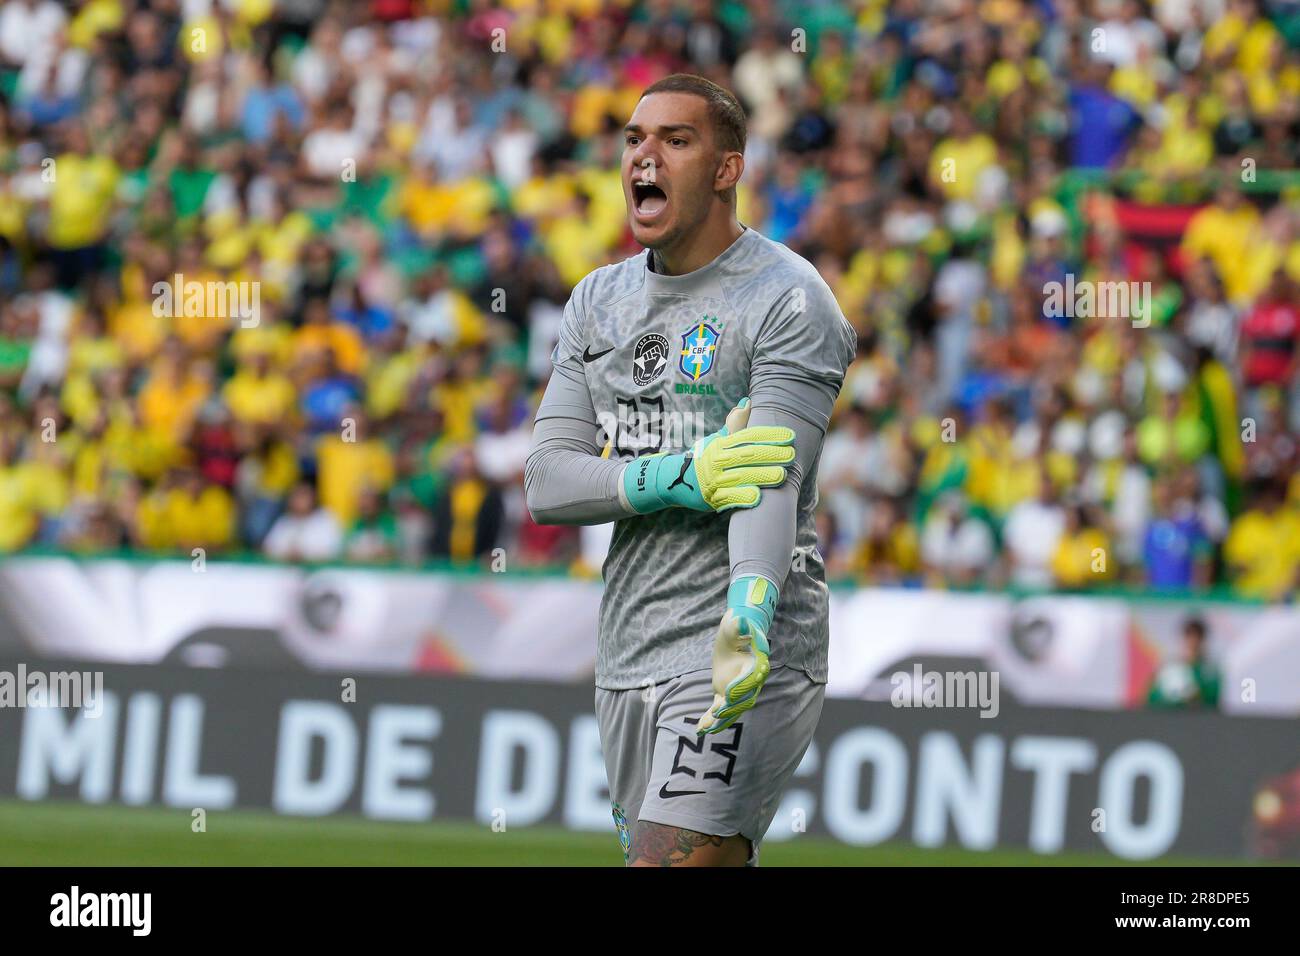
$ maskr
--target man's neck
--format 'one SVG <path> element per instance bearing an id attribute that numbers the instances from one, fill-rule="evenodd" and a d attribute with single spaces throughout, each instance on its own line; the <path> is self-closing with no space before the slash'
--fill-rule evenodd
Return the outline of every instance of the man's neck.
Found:
<path id="1" fill-rule="evenodd" d="M 697 231 L 671 248 L 654 250 L 654 268 L 657 273 L 670 276 L 683 275 L 697 270 L 709 264 L 724 252 L 746 231 L 734 216 L 714 227 L 708 226 Z"/>

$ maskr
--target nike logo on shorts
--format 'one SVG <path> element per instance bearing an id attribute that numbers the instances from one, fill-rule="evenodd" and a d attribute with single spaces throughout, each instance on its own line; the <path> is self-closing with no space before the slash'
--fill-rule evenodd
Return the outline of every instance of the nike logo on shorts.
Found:
<path id="1" fill-rule="evenodd" d="M 696 795 L 705 793 L 705 791 L 677 791 L 669 790 L 666 783 L 660 787 L 659 798 L 666 799 L 688 795 Z"/>

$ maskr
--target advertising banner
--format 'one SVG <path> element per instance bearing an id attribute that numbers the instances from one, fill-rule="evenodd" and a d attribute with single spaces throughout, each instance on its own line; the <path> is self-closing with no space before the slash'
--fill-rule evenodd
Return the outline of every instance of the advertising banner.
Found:
<path id="1" fill-rule="evenodd" d="M 58 800 L 203 809 L 210 815 L 241 806 L 312 818 L 344 813 L 400 822 L 457 819 L 514 827 L 543 824 L 610 833 L 612 855 L 617 851 L 590 685 L 441 677 L 287 674 L 261 670 L 0 661 L 0 679 L 56 666 L 99 674 L 97 697 L 82 707 L 0 706 L 0 796 L 33 801 Z M 1300 738 L 1294 720 L 1233 718 L 1211 713 L 1102 712 L 1002 705 L 987 717 L 972 708 L 897 707 L 885 702 L 828 700 L 812 746 L 788 788 L 767 839 L 793 841 L 808 833 L 863 847 L 888 842 L 984 849 L 1021 846 L 1046 855 L 1070 849 L 1134 860 L 1179 857 L 1300 858 Z M 711 748 L 689 748 L 684 759 L 708 762 Z"/>

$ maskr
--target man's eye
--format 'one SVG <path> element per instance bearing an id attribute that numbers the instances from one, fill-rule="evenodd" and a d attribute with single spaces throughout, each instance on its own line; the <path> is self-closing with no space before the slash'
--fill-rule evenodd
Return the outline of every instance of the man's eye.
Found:
<path id="1" fill-rule="evenodd" d="M 685 140 L 679 137 L 675 137 L 669 140 L 670 144 L 677 145 L 685 145 Z"/>

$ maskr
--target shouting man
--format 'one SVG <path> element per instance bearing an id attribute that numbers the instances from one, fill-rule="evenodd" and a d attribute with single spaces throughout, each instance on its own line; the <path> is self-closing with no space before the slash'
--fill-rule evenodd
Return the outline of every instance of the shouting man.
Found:
<path id="1" fill-rule="evenodd" d="M 745 116 L 733 94 L 700 76 L 669 75 L 646 90 L 625 129 L 622 176 L 630 229 L 647 251 L 589 274 L 570 295 L 553 357 L 554 370 L 538 412 L 525 477 L 527 506 L 539 523 L 616 524 L 603 575 L 596 667 L 596 707 L 615 820 L 627 863 L 637 865 L 750 865 L 819 721 L 827 678 L 828 592 L 814 525 L 817 456 L 857 338 L 824 281 L 807 261 L 738 221 L 736 190 L 744 170 Z"/>

